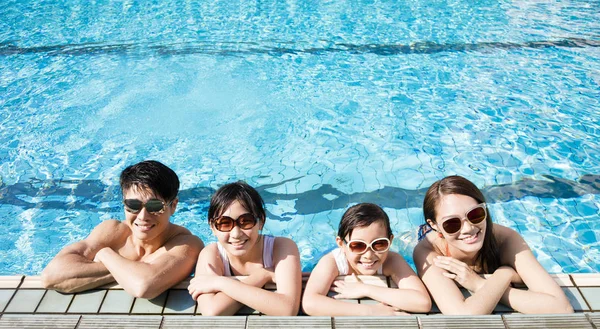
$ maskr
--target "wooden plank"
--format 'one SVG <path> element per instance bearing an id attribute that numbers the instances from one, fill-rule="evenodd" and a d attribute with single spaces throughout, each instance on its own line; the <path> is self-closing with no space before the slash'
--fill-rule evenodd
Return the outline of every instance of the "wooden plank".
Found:
<path id="1" fill-rule="evenodd" d="M 421 323 L 421 328 L 425 329 L 426 328 L 483 328 L 506 329 L 500 315 L 459 316 L 433 315 L 435 316 L 418 316 Z"/>
<path id="2" fill-rule="evenodd" d="M 307 329 L 332 329 L 332 319 L 329 317 L 322 317 L 318 316 L 312 317 L 289 317 L 281 316 L 283 317 L 275 316 L 249 316 L 247 320 L 247 329 L 278 328 Z"/>
<path id="3" fill-rule="evenodd" d="M 345 316 L 343 317 L 334 317 L 333 320 L 335 329 L 370 328 L 398 328 L 417 329 L 419 328 L 418 321 L 416 316 L 381 317 L 362 317 L 358 316 L 354 317 L 350 316 Z"/>
<path id="4" fill-rule="evenodd" d="M 513 314 L 503 315 L 507 328 L 513 329 L 514 328 L 554 328 L 559 329 L 582 328 L 587 328 L 592 329 L 593 327 L 584 314 L 561 314 L 535 315 Z"/>
<path id="5" fill-rule="evenodd" d="M 36 328 L 53 329 L 75 329 L 79 320 L 80 316 L 76 315 L 42 315 L 4 314 L 0 320 L 0 329 L 6 329 L 25 328 L 32 329 Z"/>
<path id="6" fill-rule="evenodd" d="M 246 317 L 242 316 L 170 316 L 166 316 L 165 315 L 161 329 L 240 329 L 245 329 L 246 325 Z"/>
<path id="7" fill-rule="evenodd" d="M 77 329 L 125 329 L 129 328 L 134 329 L 142 328 L 147 329 L 159 329 L 162 321 L 162 316 L 138 316 L 116 315 L 83 315 L 81 321 Z"/>

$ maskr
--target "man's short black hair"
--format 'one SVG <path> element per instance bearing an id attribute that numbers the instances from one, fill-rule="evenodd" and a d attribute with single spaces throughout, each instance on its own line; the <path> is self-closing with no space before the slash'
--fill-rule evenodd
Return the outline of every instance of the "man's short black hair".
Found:
<path id="1" fill-rule="evenodd" d="M 148 189 L 152 191 L 159 197 L 168 202 L 176 198 L 178 193 L 180 183 L 178 177 L 174 171 L 160 162 L 152 160 L 147 160 L 130 166 L 124 169 L 120 176 L 120 181 L 121 189 L 123 193 L 133 187 L 144 189 Z"/>

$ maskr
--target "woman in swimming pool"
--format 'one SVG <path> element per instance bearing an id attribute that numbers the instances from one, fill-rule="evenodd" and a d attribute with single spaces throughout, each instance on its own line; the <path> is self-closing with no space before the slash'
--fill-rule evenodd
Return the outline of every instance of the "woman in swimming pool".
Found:
<path id="1" fill-rule="evenodd" d="M 193 299 L 197 301 L 200 312 L 204 315 L 233 315 L 244 305 L 268 315 L 296 315 L 299 309 L 302 281 L 298 249 L 295 243 L 287 238 L 262 235 L 260 231 L 263 227 L 266 219 L 263 200 L 255 189 L 244 182 L 237 182 L 222 186 L 213 196 L 210 203 L 208 215 L 210 226 L 218 241 L 207 246 L 199 255 L 195 276 L 191 281 L 188 289 Z M 277 291 L 269 291 L 261 288 L 268 282 L 276 282 Z M 233 276 L 246 276 L 239 280 Z"/>
<path id="2" fill-rule="evenodd" d="M 499 302 L 504 304 L 521 313 L 572 313 L 573 309 L 562 290 L 538 262 L 522 237 L 512 229 L 497 224 L 493 224 L 482 193 L 471 181 L 459 176 L 450 176 L 434 183 L 428 190 L 423 203 L 423 208 L 426 224 L 422 225 L 419 235 L 420 241 L 415 248 L 413 255 L 418 272 L 440 310 L 445 314 L 490 314 Z M 524 283 L 529 290 L 514 289 L 510 283 Z M 465 299 L 457 284 L 470 291 L 471 295 Z M 486 279 L 478 274 L 490 274 Z"/>
<path id="3" fill-rule="evenodd" d="M 349 208 L 344 214 L 339 225 L 336 240 L 338 247 L 320 259 L 307 282 L 303 299 L 303 310 L 310 315 L 325 315 L 329 316 L 348 315 L 397 315 L 405 312 L 428 312 L 431 307 L 431 301 L 424 285 L 400 254 L 389 250 L 393 237 L 388 216 L 383 209 L 374 204 L 362 203 Z M 355 275 L 389 275 L 398 288 L 379 287 L 362 283 Z M 348 299 L 369 298 L 381 302 L 378 304 L 349 304 L 339 299 Z M 356 282 L 334 281 L 338 275 L 353 275 Z M 327 296 L 333 283 L 332 290 L 339 293 L 332 298 Z"/>

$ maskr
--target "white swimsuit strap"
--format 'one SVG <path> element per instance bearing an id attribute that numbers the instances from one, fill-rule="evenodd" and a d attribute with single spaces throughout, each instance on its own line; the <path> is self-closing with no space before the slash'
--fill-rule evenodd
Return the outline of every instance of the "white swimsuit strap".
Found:
<path id="1" fill-rule="evenodd" d="M 273 249 L 275 238 L 276 237 L 264 235 L 263 238 L 263 264 L 264 268 L 273 268 Z M 221 244 L 217 242 L 217 247 L 220 255 L 223 262 L 224 270 L 224 276 L 233 276 L 230 266 L 229 260 L 225 248 Z"/>
<path id="2" fill-rule="evenodd" d="M 224 276 L 233 276 L 231 270 L 228 258 L 227 253 L 222 245 L 218 242 L 217 243 L 217 247 L 220 255 L 223 262 L 224 270 Z"/>
<path id="3" fill-rule="evenodd" d="M 272 268 L 273 266 L 273 249 L 275 238 L 275 237 L 268 235 L 264 235 L 263 237 L 264 241 L 263 248 L 263 264 L 264 268 Z"/>

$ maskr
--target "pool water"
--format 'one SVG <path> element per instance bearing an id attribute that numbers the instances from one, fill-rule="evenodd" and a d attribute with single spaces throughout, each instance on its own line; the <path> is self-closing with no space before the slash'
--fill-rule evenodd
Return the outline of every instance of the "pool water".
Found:
<path id="1" fill-rule="evenodd" d="M 428 185 L 447 175 L 460 174 L 474 181 L 485 192 L 494 221 L 520 231 L 544 267 L 552 273 L 600 272 L 600 1 L 579 0 L 517 1 L 316 1 L 218 1 L 4 0 L 0 4 L 0 275 L 37 274 L 62 247 L 85 237 L 101 220 L 123 217 L 117 176 L 126 166 L 145 159 L 156 159 L 176 170 L 182 182 L 179 207 L 171 221 L 189 228 L 206 242 L 215 241 L 206 223 L 209 196 L 222 184 L 241 178 L 259 189 L 267 204 L 268 218 L 264 232 L 293 238 L 300 248 L 303 269 L 309 271 L 323 254 L 334 247 L 338 223 L 346 207 L 357 202 L 377 202 L 389 213 L 395 236 L 393 247 L 411 263 L 417 225 L 423 223 L 421 204 Z"/>

